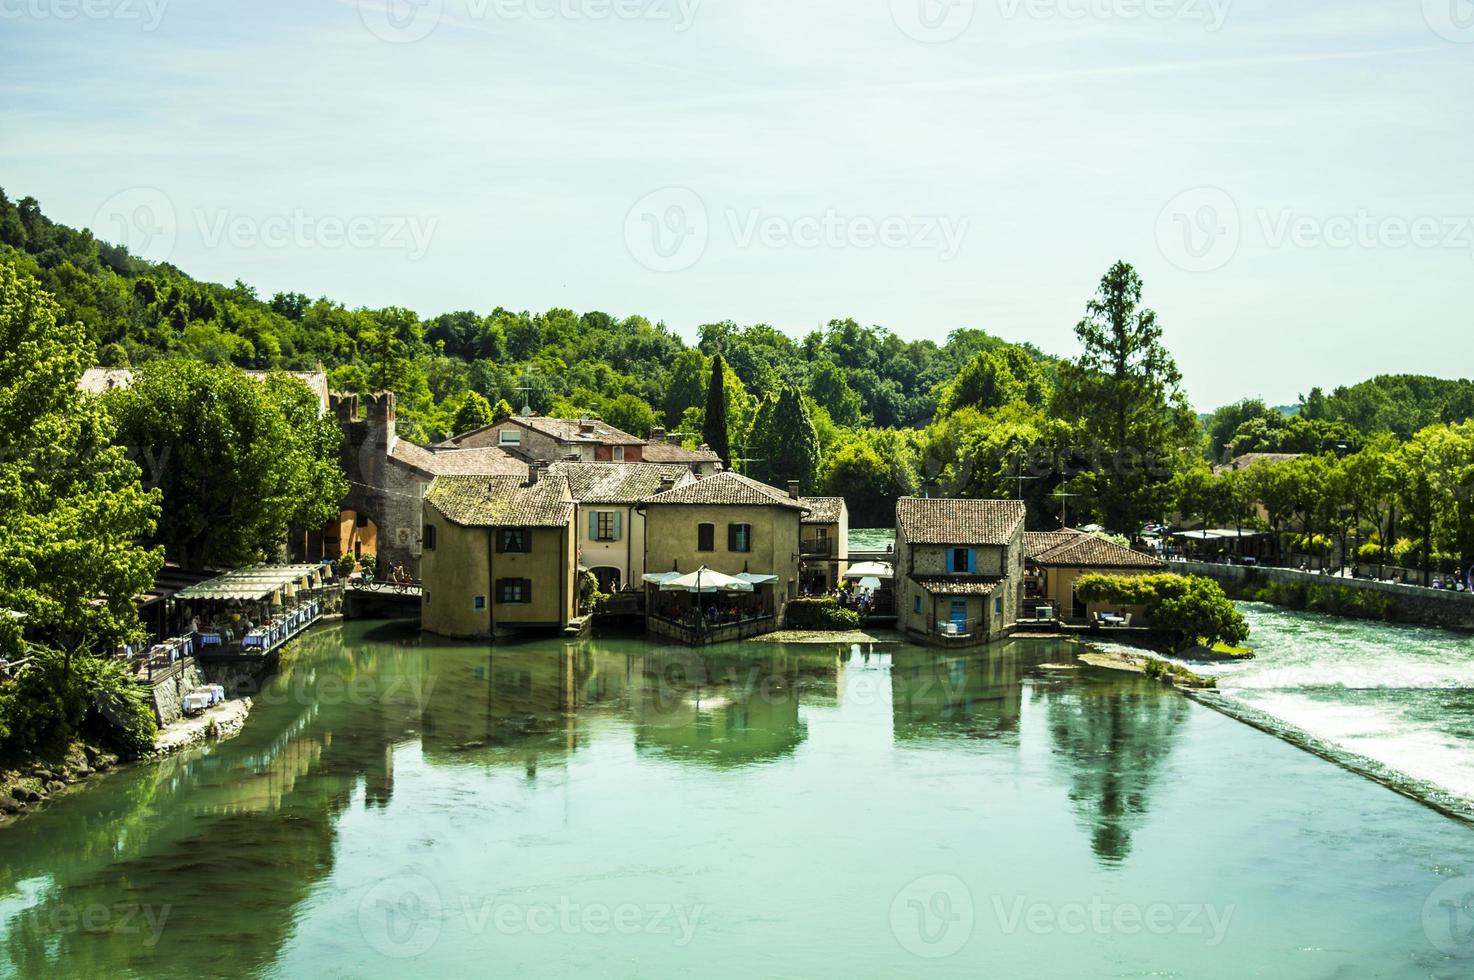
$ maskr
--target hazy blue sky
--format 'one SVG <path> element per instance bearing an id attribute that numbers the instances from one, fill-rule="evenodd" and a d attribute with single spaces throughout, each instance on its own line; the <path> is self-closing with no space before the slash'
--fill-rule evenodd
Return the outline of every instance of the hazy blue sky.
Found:
<path id="1" fill-rule="evenodd" d="M 568 308 L 649 315 L 688 336 L 703 321 L 767 322 L 797 335 L 843 315 L 937 340 L 964 325 L 1073 354 L 1072 328 L 1103 271 L 1118 257 L 1137 264 L 1200 409 L 1253 393 L 1281 403 L 1304 391 L 1391 371 L 1468 375 L 1474 352 L 1469 296 L 1474 276 L 1474 0 L 387 0 L 0 0 L 0 187 L 39 198 L 48 215 L 171 260 L 195 276 L 420 311 Z"/>

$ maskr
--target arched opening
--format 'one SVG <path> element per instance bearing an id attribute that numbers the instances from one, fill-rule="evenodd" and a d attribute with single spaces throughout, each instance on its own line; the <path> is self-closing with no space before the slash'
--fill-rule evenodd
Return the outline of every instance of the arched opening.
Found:
<path id="1" fill-rule="evenodd" d="M 619 569 L 610 567 L 599 567 L 591 570 L 597 581 L 601 592 L 611 595 L 620 591 L 621 585 L 621 573 Z"/>

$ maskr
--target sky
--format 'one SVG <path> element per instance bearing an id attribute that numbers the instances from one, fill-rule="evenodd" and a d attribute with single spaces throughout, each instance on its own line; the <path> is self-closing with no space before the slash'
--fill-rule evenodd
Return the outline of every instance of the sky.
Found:
<path id="1" fill-rule="evenodd" d="M 1119 258 L 1137 266 L 1197 409 L 1258 395 L 1274 404 L 1385 372 L 1467 375 L 1474 344 L 1469 287 L 1474 278 L 1474 0 L 251 0 L 0 0 L 0 185 L 12 199 L 34 195 L 48 215 L 204 279 L 418 311 L 567 308 L 649 316 L 690 339 L 702 322 L 767 323 L 798 336 L 842 316 L 940 342 L 955 328 L 979 328 L 1069 357 L 1078 351 L 1073 330 L 1103 273 Z"/>

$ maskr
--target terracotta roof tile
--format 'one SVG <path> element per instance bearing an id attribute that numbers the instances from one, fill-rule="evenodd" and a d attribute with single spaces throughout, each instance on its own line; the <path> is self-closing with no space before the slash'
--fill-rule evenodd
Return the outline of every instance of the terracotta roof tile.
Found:
<path id="1" fill-rule="evenodd" d="M 835 524 L 840 523 L 846 500 L 842 497 L 801 497 L 799 502 L 810 510 L 810 514 L 802 520 L 804 524 Z"/>
<path id="2" fill-rule="evenodd" d="M 780 490 L 739 474 L 724 471 L 674 490 L 650 497 L 644 503 L 653 505 L 670 504 L 715 504 L 757 506 L 779 506 L 807 512 L 807 508 L 797 500 Z"/>
<path id="3" fill-rule="evenodd" d="M 1009 543 L 1025 519 L 1025 505 L 1022 501 L 987 499 L 945 499 L 901 498 L 897 504 L 898 527 L 911 545 L 1003 546 Z"/>
<path id="4" fill-rule="evenodd" d="M 1061 531 L 1035 535 L 1026 535 L 1026 556 L 1037 565 L 1056 567 L 1156 569 L 1164 568 L 1166 564 L 1153 557 L 1133 550 L 1101 537 L 1077 531 Z M 1063 536 L 1068 534 L 1069 538 L 1053 541 L 1044 540 L 1047 535 Z"/>
<path id="5" fill-rule="evenodd" d="M 664 479 L 672 479 L 678 488 L 695 480 L 689 467 L 678 464 L 628 463 L 561 462 L 553 465 L 549 470 L 550 474 L 564 476 L 568 479 L 573 498 L 581 504 L 632 504 L 659 493 Z"/>
<path id="6" fill-rule="evenodd" d="M 533 486 L 528 486 L 525 479 L 511 476 L 451 476 L 436 478 L 424 498 L 452 522 L 469 527 L 564 527 L 572 520 L 575 508 L 566 477 L 546 476 Z"/>
<path id="7" fill-rule="evenodd" d="M 432 450 L 399 439 L 390 454 L 391 458 L 430 476 L 488 476 L 497 475 L 512 476 L 525 480 L 528 474 L 528 466 L 504 451 L 493 447 L 462 450 Z"/>
<path id="8" fill-rule="evenodd" d="M 911 580 L 924 590 L 933 595 L 954 596 L 989 596 L 1002 584 L 1002 579 L 976 576 L 910 576 Z"/>
<path id="9" fill-rule="evenodd" d="M 667 442 L 652 441 L 646 445 L 642 451 L 642 457 L 646 462 L 661 463 L 706 464 L 720 463 L 720 457 L 710 448 L 690 449 Z"/>

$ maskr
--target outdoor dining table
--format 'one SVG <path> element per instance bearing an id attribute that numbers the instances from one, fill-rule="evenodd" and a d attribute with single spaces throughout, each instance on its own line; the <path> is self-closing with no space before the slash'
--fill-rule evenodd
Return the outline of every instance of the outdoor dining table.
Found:
<path id="1" fill-rule="evenodd" d="M 199 634 L 200 644 L 202 648 L 209 647 L 218 647 L 223 645 L 224 639 L 221 632 L 203 632 Z"/>
<path id="2" fill-rule="evenodd" d="M 242 650 L 256 648 L 267 649 L 270 644 L 270 629 L 259 628 L 246 633 L 241 642 Z"/>

